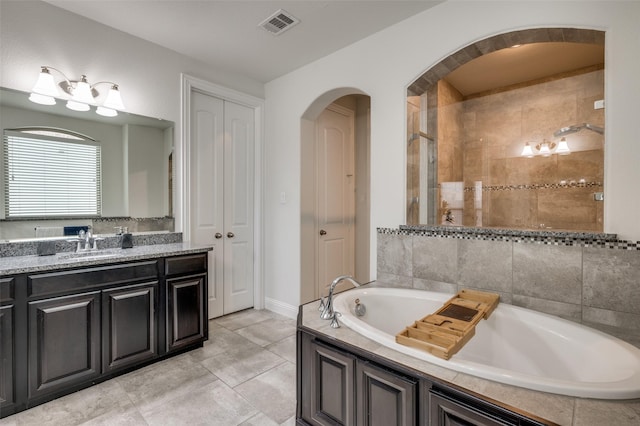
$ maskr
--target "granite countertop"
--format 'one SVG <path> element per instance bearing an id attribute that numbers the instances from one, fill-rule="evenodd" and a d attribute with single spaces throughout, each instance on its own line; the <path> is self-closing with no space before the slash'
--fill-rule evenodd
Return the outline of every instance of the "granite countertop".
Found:
<path id="1" fill-rule="evenodd" d="M 401 365 L 476 393 L 509 407 L 513 407 L 534 417 L 538 417 L 560 425 L 575 426 L 595 426 L 610 425 L 623 426 L 640 425 L 640 399 L 630 400 L 606 400 L 588 399 L 559 395 L 526 389 L 491 381 L 437 366 L 426 361 L 417 359 L 384 346 L 353 331 L 343 324 L 337 329 L 330 328 L 328 321 L 319 318 L 319 301 L 315 301 L 302 306 L 302 326 L 329 337 L 354 346 L 378 356 L 384 357 Z M 382 286 L 379 282 L 375 286 Z"/>
<path id="2" fill-rule="evenodd" d="M 76 253 L 64 252 L 49 256 L 36 256 L 38 255 L 0 257 L 0 276 L 47 271 L 51 270 L 69 268 L 109 264 L 135 260 L 140 260 L 195 253 L 201 253 L 213 250 L 212 246 L 195 244 L 188 242 L 179 243 L 142 245 L 127 249 L 112 248 L 93 251 L 82 255 L 87 257 L 74 257 Z"/>

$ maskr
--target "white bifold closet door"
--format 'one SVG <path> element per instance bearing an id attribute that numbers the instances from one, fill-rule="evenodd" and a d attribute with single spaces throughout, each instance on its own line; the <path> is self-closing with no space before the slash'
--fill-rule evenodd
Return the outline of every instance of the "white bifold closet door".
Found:
<path id="1" fill-rule="evenodd" d="M 208 298 L 209 319 L 254 306 L 253 262 L 254 256 L 253 202 L 254 198 L 254 110 L 248 107 L 197 92 L 193 92 L 191 98 L 191 142 L 190 163 L 191 191 L 190 196 L 191 210 L 191 242 L 214 245 L 214 250 L 209 255 Z"/>

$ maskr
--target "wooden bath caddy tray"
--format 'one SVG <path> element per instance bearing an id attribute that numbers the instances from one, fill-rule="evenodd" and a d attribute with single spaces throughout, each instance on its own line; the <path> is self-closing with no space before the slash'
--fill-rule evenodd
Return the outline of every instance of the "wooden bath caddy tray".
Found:
<path id="1" fill-rule="evenodd" d="M 450 299 L 437 311 L 419 320 L 396 335 L 396 342 L 408 346 L 424 350 L 444 359 L 448 359 L 459 350 L 474 336 L 476 324 L 482 319 L 487 319 L 499 303 L 499 294 L 463 289 Z"/>

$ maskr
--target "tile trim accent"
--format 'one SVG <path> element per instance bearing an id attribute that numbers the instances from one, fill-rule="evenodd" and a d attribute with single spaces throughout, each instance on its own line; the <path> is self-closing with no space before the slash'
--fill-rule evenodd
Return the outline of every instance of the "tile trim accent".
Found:
<path id="1" fill-rule="evenodd" d="M 592 247 L 607 249 L 632 250 L 640 250 L 640 241 L 636 242 L 624 240 L 618 240 L 616 234 L 590 233 L 554 231 L 518 230 L 509 229 L 464 227 L 417 225 L 400 225 L 400 228 L 377 228 L 378 234 L 416 236 L 427 236 L 445 238 L 482 240 L 542 244 L 561 246 Z"/>

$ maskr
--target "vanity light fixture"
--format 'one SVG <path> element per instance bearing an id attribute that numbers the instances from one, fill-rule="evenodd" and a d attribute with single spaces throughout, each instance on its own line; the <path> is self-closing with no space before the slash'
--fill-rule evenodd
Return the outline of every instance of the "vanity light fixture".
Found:
<path id="1" fill-rule="evenodd" d="M 70 96 L 66 104 L 67 108 L 77 111 L 88 111 L 91 105 L 97 105 L 96 113 L 105 116 L 112 117 L 117 115 L 117 110 L 125 110 L 121 97 L 118 85 L 112 82 L 102 81 L 91 85 L 87 80 L 85 75 L 81 76 L 80 80 L 69 80 L 64 73 L 57 69 L 49 66 L 42 66 L 38 79 L 32 90 L 29 100 L 35 103 L 46 105 L 52 105 L 56 104 L 55 98 L 60 96 L 59 86 L 62 91 Z M 102 104 L 97 104 L 96 99 L 100 94 L 95 87 L 101 84 L 108 84 L 111 86 Z M 61 74 L 64 80 L 56 85 L 50 70 L 53 70 Z"/>
<path id="2" fill-rule="evenodd" d="M 552 154 L 565 155 L 572 153 L 564 136 L 558 143 L 552 142 L 545 139 L 540 143 L 535 145 L 535 152 L 532 148 L 528 141 L 525 145 L 520 155 L 523 157 L 532 158 L 536 155 L 540 154 L 544 157 L 548 157 Z"/>

